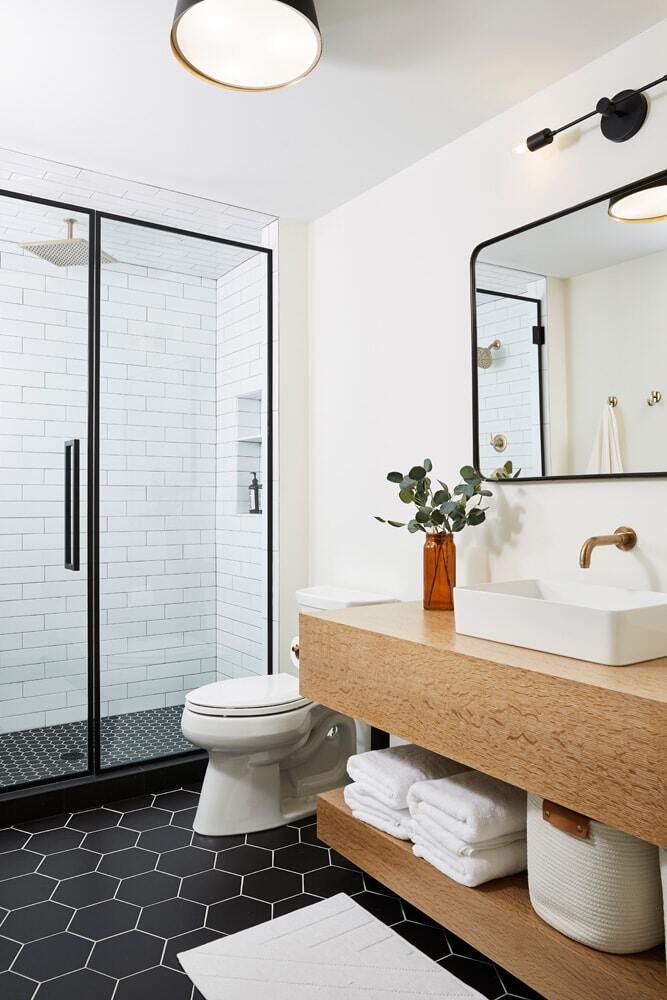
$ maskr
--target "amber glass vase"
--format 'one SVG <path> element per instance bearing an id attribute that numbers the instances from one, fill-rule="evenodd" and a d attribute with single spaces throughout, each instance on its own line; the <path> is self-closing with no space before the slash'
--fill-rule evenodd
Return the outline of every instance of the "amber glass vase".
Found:
<path id="1" fill-rule="evenodd" d="M 453 610 L 453 589 L 456 584 L 456 551 L 453 534 L 446 534 L 427 534 L 424 545 L 423 558 L 424 582 L 423 607 L 427 610 Z"/>

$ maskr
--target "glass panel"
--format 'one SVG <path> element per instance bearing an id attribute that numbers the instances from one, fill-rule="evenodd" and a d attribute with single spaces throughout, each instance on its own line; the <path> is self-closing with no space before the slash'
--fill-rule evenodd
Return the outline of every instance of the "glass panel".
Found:
<path id="1" fill-rule="evenodd" d="M 542 450 L 540 349 L 534 342 L 533 328 L 538 324 L 538 307 L 535 301 L 501 292 L 478 290 L 476 295 L 477 307 L 477 371 L 480 469 L 485 476 L 495 479 L 502 475 L 505 463 L 512 462 L 512 475 L 519 470 L 522 477 L 542 476 Z"/>
<path id="2" fill-rule="evenodd" d="M 179 731 L 185 692 L 224 677 L 265 672 L 267 656 L 267 587 L 266 515 L 250 513 L 252 474 L 263 488 L 266 474 L 266 433 L 267 255 L 208 240 L 102 218 L 102 246 L 116 261 L 102 266 L 100 478 L 102 767 L 108 767 L 192 750 Z"/>
<path id="3" fill-rule="evenodd" d="M 2 195 L 0 207 L 0 789 L 85 771 L 88 766 L 87 700 L 88 686 L 86 525 L 88 365 L 88 262 L 89 215 Z M 69 240 L 67 217 L 75 219 Z M 68 490 L 70 500 L 65 518 L 65 497 Z"/>

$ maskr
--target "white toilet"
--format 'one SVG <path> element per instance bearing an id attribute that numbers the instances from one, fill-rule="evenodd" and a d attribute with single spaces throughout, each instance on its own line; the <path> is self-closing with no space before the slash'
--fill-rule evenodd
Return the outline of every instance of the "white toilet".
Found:
<path id="1" fill-rule="evenodd" d="M 315 812 L 315 795 L 345 783 L 348 757 L 358 749 L 355 721 L 300 696 L 297 677 L 284 673 L 224 680 L 198 688 L 187 695 L 182 720 L 182 733 L 191 743 L 208 751 L 209 759 L 193 829 L 204 836 L 219 836 L 251 832 L 276 827 Z M 386 596 L 329 587 L 315 587 L 296 592 L 300 611 L 325 610 L 393 601 Z"/>

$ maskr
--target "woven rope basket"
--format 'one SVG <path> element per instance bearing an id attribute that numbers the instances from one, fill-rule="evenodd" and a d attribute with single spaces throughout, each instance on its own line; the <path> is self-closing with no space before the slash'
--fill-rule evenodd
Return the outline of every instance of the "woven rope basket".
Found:
<path id="1" fill-rule="evenodd" d="M 580 839 L 553 827 L 542 815 L 543 799 L 529 793 L 527 819 L 529 893 L 533 908 L 543 920 L 568 937 L 601 951 L 620 954 L 639 952 L 659 945 L 665 934 L 661 893 L 658 848 L 596 821 L 590 820 L 588 839 Z"/>

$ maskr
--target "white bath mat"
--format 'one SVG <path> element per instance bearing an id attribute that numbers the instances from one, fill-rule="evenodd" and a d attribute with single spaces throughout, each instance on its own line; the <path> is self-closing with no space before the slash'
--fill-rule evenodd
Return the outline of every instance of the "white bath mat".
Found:
<path id="1" fill-rule="evenodd" d="M 276 919 L 178 955 L 180 963 L 206 1000 L 361 1000 L 483 1000 L 480 993 L 460 982 L 343 893 Z"/>

